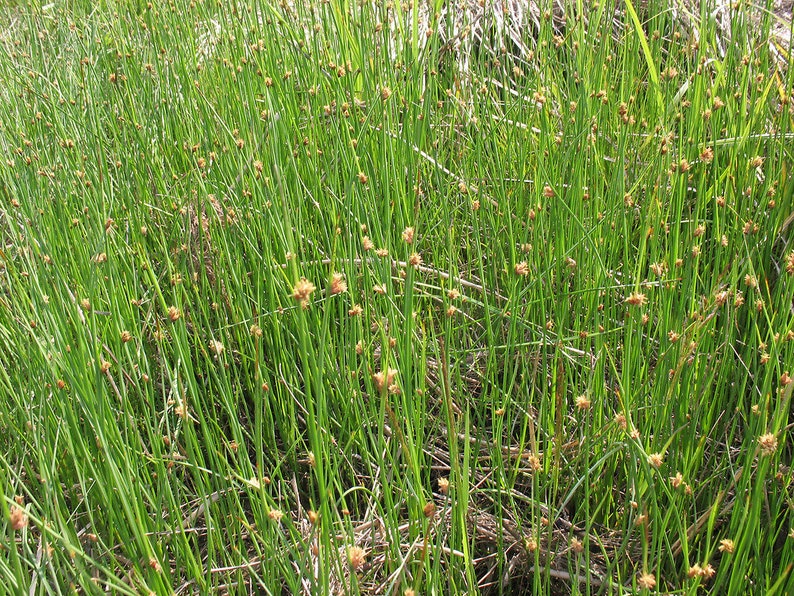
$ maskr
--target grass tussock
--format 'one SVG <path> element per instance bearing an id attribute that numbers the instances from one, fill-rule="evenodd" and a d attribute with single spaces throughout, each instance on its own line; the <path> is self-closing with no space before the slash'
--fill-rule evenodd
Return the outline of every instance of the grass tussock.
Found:
<path id="1" fill-rule="evenodd" d="M 794 549 L 790 426 L 794 368 L 794 98 L 784 11 L 740 3 L 486 3 L 419 2 L 416 11 L 399 2 L 170 2 L 20 4 L 3 8 L 0 26 L 0 532 L 0 593 L 61 593 L 502 594 L 791 593 Z"/>

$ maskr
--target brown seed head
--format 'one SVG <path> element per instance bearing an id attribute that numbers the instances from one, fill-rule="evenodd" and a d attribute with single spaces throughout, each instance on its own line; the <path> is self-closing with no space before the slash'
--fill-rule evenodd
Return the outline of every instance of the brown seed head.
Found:
<path id="1" fill-rule="evenodd" d="M 573 552 L 577 554 L 581 554 L 584 550 L 584 547 L 582 541 L 575 537 L 570 540 L 570 547 Z"/>
<path id="2" fill-rule="evenodd" d="M 687 575 L 690 579 L 699 577 L 703 574 L 703 570 L 699 564 L 695 563 L 694 565 L 690 566 L 687 572 Z"/>
<path id="3" fill-rule="evenodd" d="M 526 540 L 525 545 L 526 548 L 529 553 L 533 553 L 538 549 L 538 545 L 537 540 L 533 537 Z"/>
<path id="4" fill-rule="evenodd" d="M 365 550 L 358 546 L 352 546 L 348 548 L 348 559 L 352 569 L 355 571 L 358 571 L 362 569 L 366 561 L 367 554 Z"/>
<path id="5" fill-rule="evenodd" d="M 762 455 L 766 456 L 770 456 L 774 454 L 778 447 L 778 440 L 774 433 L 766 433 L 758 438 L 758 442 Z"/>
<path id="6" fill-rule="evenodd" d="M 729 539 L 722 539 L 718 548 L 721 552 L 728 553 L 733 553 L 735 549 L 735 544 L 733 540 Z"/>
<path id="7" fill-rule="evenodd" d="M 523 276 L 527 276 L 529 273 L 529 267 L 527 261 L 521 261 L 514 266 L 514 270 L 516 275 Z"/>
<path id="8" fill-rule="evenodd" d="M 9 513 L 9 519 L 11 527 L 13 531 L 19 531 L 27 527 L 29 522 L 28 516 L 23 508 L 17 504 L 11 506 Z"/>
<path id="9" fill-rule="evenodd" d="M 794 275 L 794 249 L 786 256 L 785 264 L 786 262 L 785 268 L 786 272 L 790 275 Z"/>
<path id="10" fill-rule="evenodd" d="M 294 286 L 292 296 L 304 309 L 308 308 L 311 294 L 315 291 L 316 287 L 309 281 L 305 278 L 301 278 Z"/>
<path id="11" fill-rule="evenodd" d="M 380 371 L 374 374 L 372 378 L 377 390 L 381 393 L 384 389 L 388 389 L 394 382 L 397 372 L 397 370 L 389 368 L 385 371 Z"/>
<path id="12" fill-rule="evenodd" d="M 347 291 L 347 284 L 343 274 L 339 273 L 334 273 L 331 279 L 330 286 L 330 295 L 336 295 L 341 294 Z"/>
<path id="13" fill-rule="evenodd" d="M 633 306 L 644 306 L 647 302 L 647 297 L 645 294 L 638 292 L 632 292 L 625 300 L 626 303 Z"/>
<path id="14" fill-rule="evenodd" d="M 423 508 L 423 513 L 426 518 L 434 518 L 436 511 L 436 506 L 432 501 L 428 501 Z"/>
<path id="15" fill-rule="evenodd" d="M 648 463 L 653 467 L 658 469 L 662 465 L 664 458 L 664 453 L 653 453 L 648 456 Z"/>
<path id="16" fill-rule="evenodd" d="M 649 590 L 653 589 L 656 585 L 656 580 L 655 575 L 646 571 L 640 574 L 637 580 L 637 584 L 641 589 L 645 589 Z"/>

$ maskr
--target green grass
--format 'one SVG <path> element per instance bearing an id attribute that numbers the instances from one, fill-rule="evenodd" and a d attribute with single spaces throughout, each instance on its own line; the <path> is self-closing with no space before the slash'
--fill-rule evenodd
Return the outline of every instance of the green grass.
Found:
<path id="1" fill-rule="evenodd" d="M 0 592 L 11 594 L 333 593 L 786 594 L 793 590 L 794 530 L 790 429 L 794 366 L 793 73 L 769 52 L 770 15 L 744 2 L 728 7 L 733 37 L 728 43 L 708 2 L 694 15 L 653 2 L 616 16 L 613 5 L 570 3 L 565 27 L 541 14 L 539 29 L 524 28 L 525 56 L 495 32 L 490 46 L 464 43 L 457 52 L 441 41 L 440 20 L 427 36 L 416 13 L 380 2 L 297 2 L 291 11 L 273 3 L 210 2 L 64 2 L 7 6 L 0 21 L 0 548 Z"/>

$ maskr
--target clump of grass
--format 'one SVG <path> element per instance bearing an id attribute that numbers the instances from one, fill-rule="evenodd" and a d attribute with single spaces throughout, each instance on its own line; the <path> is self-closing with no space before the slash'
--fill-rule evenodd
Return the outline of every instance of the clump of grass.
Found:
<path id="1" fill-rule="evenodd" d="M 743 5 L 709 6 L 683 18 L 661 3 L 573 5 L 533 12 L 535 29 L 485 28 L 472 46 L 449 45 L 458 33 L 446 3 L 424 3 L 424 13 L 385 3 L 310 2 L 252 5 L 175 1 L 171 3 L 13 7 L 4 12 L 0 58 L 0 198 L 0 363 L 0 533 L 0 580 L 9 592 L 212 593 L 216 592 L 343 593 L 788 593 L 794 556 L 789 432 L 794 368 L 792 204 L 792 78 L 789 56 L 769 40 L 773 18 Z M 451 50 L 466 58 L 449 68 Z"/>

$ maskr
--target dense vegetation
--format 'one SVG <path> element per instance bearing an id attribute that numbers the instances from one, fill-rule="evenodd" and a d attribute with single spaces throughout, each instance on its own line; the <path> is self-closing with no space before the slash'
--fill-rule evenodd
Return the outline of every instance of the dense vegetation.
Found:
<path id="1" fill-rule="evenodd" d="M 415 11 L 400 2 L 342 0 L 281 2 L 59 0 L 3 8 L 0 31 L 0 593 L 332 593 L 440 594 L 453 593 L 791 593 L 794 544 L 790 427 L 794 366 L 794 146 L 791 54 L 769 34 L 775 15 L 744 2 L 694 9 L 663 3 L 567 3 L 566 13 L 542 5 L 517 29 L 493 1 L 481 12 L 436 0 Z"/>

